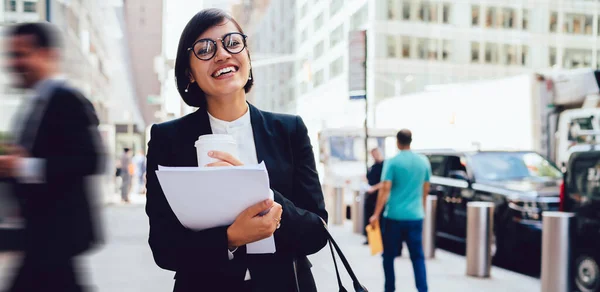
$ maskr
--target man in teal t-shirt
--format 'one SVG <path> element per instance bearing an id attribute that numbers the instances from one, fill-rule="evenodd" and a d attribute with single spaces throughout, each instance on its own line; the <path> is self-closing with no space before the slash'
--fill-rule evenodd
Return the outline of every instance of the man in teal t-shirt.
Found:
<path id="1" fill-rule="evenodd" d="M 402 243 L 406 241 L 412 262 L 416 285 L 419 292 L 424 292 L 428 291 L 426 276 L 426 271 L 422 245 L 422 229 L 424 214 L 424 207 L 425 199 L 429 192 L 429 180 L 431 173 L 430 163 L 425 156 L 410 151 L 410 145 L 412 141 L 412 133 L 406 128 L 397 133 L 397 142 L 400 152 L 394 157 L 385 161 L 381 179 L 383 185 L 379 195 L 374 215 L 370 218 L 370 222 L 378 221 L 379 216 L 385 207 L 383 227 L 383 262 L 385 277 L 385 292 L 395 291 L 394 259 L 402 248 Z"/>

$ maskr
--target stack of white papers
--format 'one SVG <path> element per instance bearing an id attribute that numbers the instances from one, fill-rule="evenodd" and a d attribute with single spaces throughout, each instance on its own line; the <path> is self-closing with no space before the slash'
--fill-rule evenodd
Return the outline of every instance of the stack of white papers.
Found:
<path id="1" fill-rule="evenodd" d="M 267 199 L 273 199 L 273 195 L 270 190 L 268 174 L 264 162 L 257 165 L 252 165 L 225 167 L 168 167 L 160 166 L 156 173 L 159 181 L 168 203 L 182 225 L 190 229 L 198 231 L 210 228 L 229 225 L 233 223 L 238 215 L 249 207 Z M 274 253 L 276 249 L 273 236 L 247 245 L 247 253 L 254 254 Z"/>

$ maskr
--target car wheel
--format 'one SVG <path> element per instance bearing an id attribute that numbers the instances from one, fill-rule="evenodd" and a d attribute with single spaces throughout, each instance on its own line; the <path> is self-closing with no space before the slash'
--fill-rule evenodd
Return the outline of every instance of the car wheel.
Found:
<path id="1" fill-rule="evenodd" d="M 574 275 L 575 279 L 575 283 L 578 289 L 582 292 L 596 292 L 600 291 L 600 268 L 596 259 L 588 254 L 583 253 L 576 258 L 575 265 Z"/>

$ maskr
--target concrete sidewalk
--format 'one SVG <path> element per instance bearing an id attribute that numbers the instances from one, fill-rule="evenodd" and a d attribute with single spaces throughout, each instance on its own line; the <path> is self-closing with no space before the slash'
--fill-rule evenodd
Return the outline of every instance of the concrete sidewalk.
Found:
<path id="1" fill-rule="evenodd" d="M 148 236 L 148 223 L 143 204 L 137 200 L 137 204 L 122 205 L 118 204 L 105 207 L 102 212 L 106 237 L 106 243 L 102 248 L 93 252 L 84 259 L 85 269 L 80 270 L 95 288 L 94 292 L 157 292 L 172 291 L 173 283 L 173 273 L 163 270 L 156 266 L 147 242 Z M 436 253 L 436 259 L 427 261 L 429 291 L 443 291 L 530 292 L 540 291 L 540 283 L 538 279 L 493 267 L 491 279 L 478 279 L 465 276 L 466 264 L 464 257 L 438 249 Z M 350 262 L 360 280 L 372 292 L 383 291 L 384 280 L 381 256 L 370 256 L 369 247 L 362 245 L 364 238 L 360 235 L 353 233 L 349 222 L 342 226 L 330 226 L 331 232 Z M 313 265 L 313 272 L 319 291 L 325 292 L 338 291 L 335 272 L 329 249 L 325 247 L 318 253 L 309 257 Z M 397 291 L 415 291 L 412 265 L 407 252 L 401 257 L 396 260 Z M 0 291 L 6 285 L 14 264 L 19 257 L 16 253 L 0 253 Z M 349 291 L 353 291 L 352 283 L 343 269 L 341 272 L 345 286 Z"/>
<path id="2" fill-rule="evenodd" d="M 492 277 L 488 279 L 480 279 L 466 276 L 466 262 L 465 257 L 442 250 L 436 249 L 436 258 L 426 262 L 428 277 L 429 291 L 471 291 L 502 292 L 506 291 L 517 292 L 525 292 L 540 291 L 541 287 L 540 280 L 499 268 L 493 267 L 491 273 Z M 371 291 L 383 291 L 384 285 L 383 269 L 381 256 L 371 256 L 368 246 L 362 245 L 365 237 L 352 233 L 352 225 L 348 222 L 342 226 L 330 226 L 329 228 L 336 241 L 348 259 L 361 283 Z M 329 248 L 329 246 L 309 258 L 314 265 L 313 270 L 319 291 L 338 291 L 335 271 Z M 396 291 L 416 291 L 411 261 L 405 245 L 402 256 L 395 261 L 396 278 Z M 345 272 L 341 271 L 345 287 L 352 292 L 352 282 Z M 338 258 L 338 267 L 343 268 L 341 262 Z"/>

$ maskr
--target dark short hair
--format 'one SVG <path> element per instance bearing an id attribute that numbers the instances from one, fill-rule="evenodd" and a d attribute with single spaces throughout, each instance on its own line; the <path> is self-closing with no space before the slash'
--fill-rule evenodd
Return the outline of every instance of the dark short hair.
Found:
<path id="1" fill-rule="evenodd" d="M 124 152 L 127 153 L 131 150 L 128 148 L 124 148 Z"/>
<path id="2" fill-rule="evenodd" d="M 188 50 L 200 35 L 210 28 L 221 23 L 226 20 L 231 21 L 242 34 L 244 33 L 239 24 L 228 14 L 222 10 L 214 8 L 200 10 L 187 24 L 182 33 L 180 38 L 175 61 L 175 80 L 178 91 L 186 104 L 193 107 L 203 107 L 206 103 L 206 98 L 205 94 L 200 88 L 197 81 L 190 85 L 189 75 L 190 73 L 190 55 L 191 51 Z M 253 84 L 253 78 L 248 80 L 244 87 L 245 92 L 249 92 Z M 189 84 L 188 92 L 185 91 Z M 250 73 L 252 77 L 252 69 Z"/>
<path id="3" fill-rule="evenodd" d="M 35 45 L 39 48 L 52 49 L 57 49 L 61 48 L 62 44 L 61 34 L 58 28 L 54 25 L 50 23 L 46 22 L 36 22 L 34 23 L 23 23 L 17 24 L 11 27 L 8 31 L 8 35 L 12 37 L 23 36 L 34 36 Z"/>
<path id="4" fill-rule="evenodd" d="M 410 145 L 412 141 L 412 134 L 410 130 L 406 129 L 403 129 L 399 131 L 396 136 L 397 138 L 397 142 L 402 145 Z"/>

